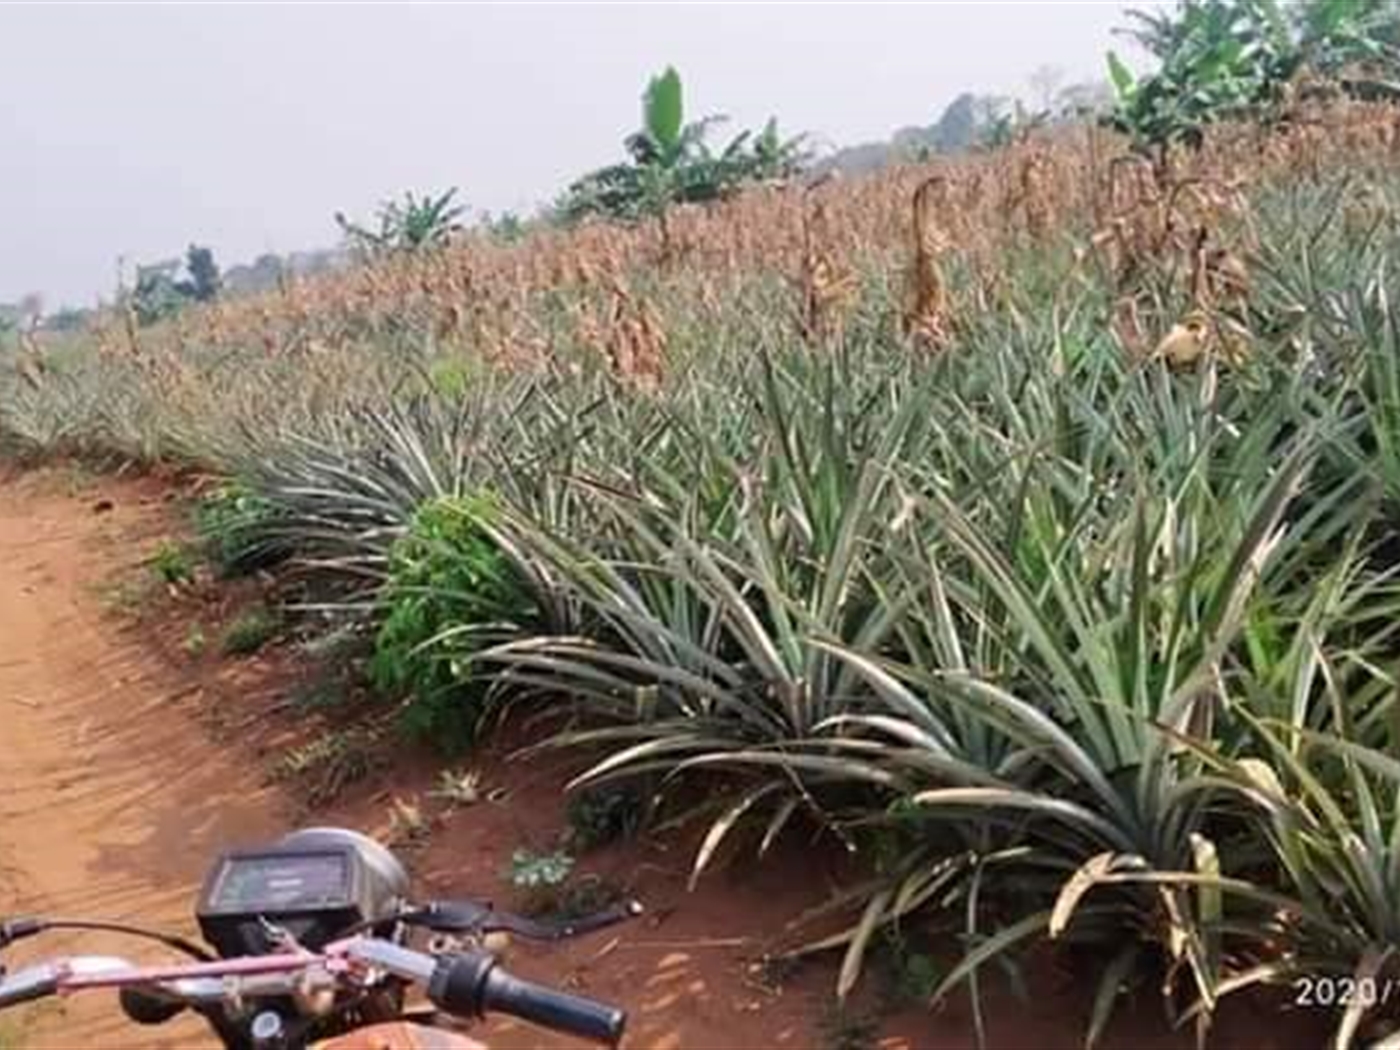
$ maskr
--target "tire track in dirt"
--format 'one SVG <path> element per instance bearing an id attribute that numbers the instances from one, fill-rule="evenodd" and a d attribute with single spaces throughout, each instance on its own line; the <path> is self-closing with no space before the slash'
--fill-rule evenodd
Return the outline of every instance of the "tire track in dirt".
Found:
<path id="1" fill-rule="evenodd" d="M 111 572 L 115 554 L 130 563 L 137 556 L 122 539 L 158 512 L 124 489 L 110 512 L 101 514 L 36 477 L 0 484 L 0 914 L 41 913 L 109 917 L 188 931 L 194 890 L 216 851 L 272 833 L 283 825 L 281 800 L 218 748 L 182 703 L 194 690 L 108 615 L 96 587 Z M 96 993 L 57 1004 L 40 1005 L 0 1018 L 0 1027 L 25 1048 L 209 1046 L 209 1036 L 193 1020 L 155 1032 L 131 1026 L 110 995 Z M 55 935 L 10 949 L 8 963 L 69 951 L 151 957 L 130 939 Z"/>

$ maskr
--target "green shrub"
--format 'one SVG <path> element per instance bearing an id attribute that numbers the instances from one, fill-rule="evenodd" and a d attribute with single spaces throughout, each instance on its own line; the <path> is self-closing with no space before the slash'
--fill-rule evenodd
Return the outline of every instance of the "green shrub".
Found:
<path id="1" fill-rule="evenodd" d="M 607 845 L 621 839 L 629 838 L 637 832 L 643 820 L 645 800 L 642 792 L 633 784 L 603 784 L 582 789 L 569 796 L 567 815 L 570 826 L 569 843 L 575 850 L 584 851 Z"/>
<path id="2" fill-rule="evenodd" d="M 370 663 L 371 680 L 380 691 L 409 697 L 403 724 L 412 734 L 438 743 L 445 751 L 459 750 L 473 740 L 485 706 L 488 683 L 476 674 L 471 655 L 483 645 L 531 618 L 532 608 L 510 562 L 490 534 L 491 505 L 483 498 L 443 497 L 424 504 L 414 516 L 407 534 L 391 548 L 388 579 L 381 601 L 385 612 Z"/>
<path id="3" fill-rule="evenodd" d="M 447 357 L 434 362 L 428 372 L 428 378 L 434 389 L 443 397 L 449 400 L 458 401 L 465 395 L 473 380 L 473 368 L 470 361 L 459 357 Z"/>
<path id="4" fill-rule="evenodd" d="M 223 636 L 222 649 L 228 655 L 249 655 L 258 651 L 276 635 L 281 625 L 280 618 L 270 610 L 260 607 L 241 613 L 227 628 Z"/>
<path id="5" fill-rule="evenodd" d="M 222 576 L 229 577 L 242 575 L 276 562 L 285 552 L 270 531 L 276 516 L 273 504 L 255 493 L 242 482 L 230 481 L 205 495 L 195 507 L 195 527 L 202 539 L 206 555 Z"/>
<path id="6" fill-rule="evenodd" d="M 173 587 L 190 582 L 194 574 L 194 561 L 189 551 L 184 545 L 171 541 L 163 541 L 149 560 L 150 567 L 161 581 Z"/>

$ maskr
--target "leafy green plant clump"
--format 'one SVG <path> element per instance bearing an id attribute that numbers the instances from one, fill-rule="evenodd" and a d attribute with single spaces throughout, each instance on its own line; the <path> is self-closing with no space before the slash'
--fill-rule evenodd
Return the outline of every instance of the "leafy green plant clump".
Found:
<path id="1" fill-rule="evenodd" d="M 231 480 L 204 496 L 195 508 L 195 528 L 202 538 L 206 554 L 222 575 L 228 577 L 242 575 L 275 563 L 281 557 L 281 549 L 269 532 L 276 516 L 272 503 L 241 482 Z"/>
<path id="2" fill-rule="evenodd" d="M 262 649 L 277 633 L 281 626 L 280 618 L 271 610 L 260 607 L 241 613 L 229 626 L 224 633 L 222 646 L 225 653 L 232 656 L 250 655 Z"/>
<path id="3" fill-rule="evenodd" d="M 1200 148 L 1208 125 L 1231 119 L 1278 120 L 1308 79 L 1315 94 L 1324 80 L 1336 91 L 1357 99 L 1394 101 L 1400 94 L 1395 75 L 1400 71 L 1400 11 L 1389 0 L 1318 0 L 1287 4 L 1272 0 L 1180 0 L 1172 11 L 1128 11 L 1135 25 L 1124 33 L 1159 61 L 1156 71 L 1136 79 L 1113 52 L 1109 54 L 1109 71 L 1119 100 L 1109 123 L 1132 138 L 1141 150 L 1155 151 L 1163 164 L 1169 147 L 1176 142 Z"/>
<path id="4" fill-rule="evenodd" d="M 522 910 L 529 914 L 536 914 L 558 911 L 564 894 L 564 888 L 575 868 L 575 858 L 563 849 L 547 853 L 536 853 L 528 849 L 521 848 L 514 851 L 505 878 L 522 896 Z"/>
<path id="5" fill-rule="evenodd" d="M 194 622 L 187 630 L 181 646 L 185 653 L 192 658 L 196 658 L 202 655 L 207 647 L 207 637 L 201 625 Z"/>
<path id="6" fill-rule="evenodd" d="M 189 551 L 184 545 L 171 541 L 163 541 L 151 557 L 149 563 L 152 570 L 161 581 L 173 588 L 193 581 L 194 573 L 194 561 Z"/>
<path id="7" fill-rule="evenodd" d="M 490 533 L 491 504 L 483 498 L 443 497 L 424 504 L 415 515 L 408 532 L 391 550 L 388 581 L 381 597 L 385 613 L 369 666 L 373 685 L 387 693 L 409 696 L 404 725 L 412 734 L 433 740 L 450 752 L 471 743 L 485 707 L 487 683 L 478 676 L 471 656 L 483 646 L 532 616 L 531 603 L 509 560 Z"/>
<path id="8" fill-rule="evenodd" d="M 567 808 L 567 815 L 570 826 L 569 839 L 571 846 L 582 852 L 634 836 L 642 824 L 645 810 L 645 797 L 635 785 L 623 783 L 594 786 L 576 792 L 570 796 Z"/>

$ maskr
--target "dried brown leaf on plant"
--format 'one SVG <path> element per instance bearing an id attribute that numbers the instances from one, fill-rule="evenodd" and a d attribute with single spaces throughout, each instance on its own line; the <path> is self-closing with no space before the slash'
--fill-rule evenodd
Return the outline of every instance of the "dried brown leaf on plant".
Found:
<path id="1" fill-rule="evenodd" d="M 1020 211 L 1026 230 L 1033 239 L 1043 238 L 1051 228 L 1053 217 L 1053 210 L 1050 186 L 1050 162 L 1045 151 L 1037 150 L 1025 155 L 1022 160 L 1018 180 L 1019 184 L 1012 210 Z"/>
<path id="2" fill-rule="evenodd" d="M 661 383 L 666 345 L 665 334 L 654 312 L 646 302 L 634 296 L 620 279 L 614 279 L 609 288 L 611 299 L 604 337 L 605 350 L 614 374 L 644 390 L 655 390 Z"/>
<path id="3" fill-rule="evenodd" d="M 923 181 L 913 195 L 911 214 L 912 256 L 907 275 L 907 300 L 902 320 L 905 334 L 927 348 L 937 350 L 945 345 L 950 334 L 949 300 L 946 278 L 941 265 L 941 257 L 948 247 L 946 235 L 940 226 L 937 205 L 946 201 L 948 182 L 943 175 L 935 175 Z"/>
<path id="4" fill-rule="evenodd" d="M 844 328 L 845 316 L 854 297 L 856 282 L 854 276 L 838 257 L 832 247 L 832 229 L 825 204 L 818 199 L 804 216 L 802 261 L 800 279 L 802 302 L 800 328 L 803 339 L 811 345 L 837 338 Z"/>
<path id="5" fill-rule="evenodd" d="M 1149 345 L 1148 338 L 1136 298 L 1129 295 L 1119 296 L 1114 305 L 1110 327 L 1113 333 L 1130 358 L 1136 360 L 1145 360 L 1149 355 Z"/>
<path id="6" fill-rule="evenodd" d="M 1153 352 L 1153 357 L 1163 361 L 1174 369 L 1194 368 L 1212 350 L 1214 338 L 1213 327 L 1209 316 L 1202 310 L 1193 310 L 1186 315 L 1164 335 Z"/>
<path id="7" fill-rule="evenodd" d="M 30 387 L 37 389 L 41 388 L 48 371 L 47 362 L 32 332 L 24 331 L 19 335 L 20 353 L 16 366 L 19 375 Z"/>

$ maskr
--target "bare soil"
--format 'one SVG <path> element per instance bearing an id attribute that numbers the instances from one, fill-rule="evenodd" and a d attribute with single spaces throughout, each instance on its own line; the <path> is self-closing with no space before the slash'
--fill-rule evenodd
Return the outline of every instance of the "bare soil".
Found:
<path id="1" fill-rule="evenodd" d="M 303 785 L 269 776 L 298 748 L 335 729 L 291 708 L 309 673 L 305 658 L 276 647 L 262 655 L 229 659 L 210 643 L 247 593 L 209 585 L 168 589 L 145 563 L 159 542 L 183 530 L 169 486 L 153 480 L 97 479 L 68 468 L 0 478 L 0 915 L 37 912 L 127 919 L 189 933 L 195 887 L 221 849 L 256 844 L 302 823 L 339 823 L 383 836 L 404 836 L 403 804 L 422 815 L 422 833 L 401 844 L 425 895 L 468 894 L 512 902 L 502 875 L 515 848 L 548 849 L 566 823 L 560 789 L 568 771 L 556 760 L 522 759 L 502 742 L 469 760 L 489 796 L 472 805 L 452 805 L 433 794 L 442 761 L 410 746 L 380 745 L 376 764 L 329 800 L 310 802 Z M 833 967 L 825 960 L 774 982 L 760 960 L 791 918 L 832 893 L 843 867 L 828 847 L 796 840 L 762 866 L 739 858 L 687 889 L 693 839 L 661 835 L 599 850 L 583 859 L 583 874 L 636 895 L 648 906 L 645 919 L 548 949 L 515 947 L 508 964 L 522 974 L 625 1005 L 632 1014 L 628 1047 L 667 1050 L 743 1047 L 848 1047 L 831 1034 Z M 0 1047 L 201 1047 L 212 1041 L 193 1021 L 148 1031 L 127 1024 L 111 997 L 95 995 L 0 1016 Z M 1002 1050 L 1079 1047 L 1089 992 L 1062 966 L 1046 965 L 1029 1008 L 995 988 L 989 994 L 989 1045 Z M 1228 1010 L 1210 1044 L 1224 1050 L 1310 1049 L 1324 1044 L 1319 1017 L 1289 1014 L 1255 999 Z M 958 1000 L 934 1011 L 917 1008 L 881 1018 L 880 1033 L 863 1044 L 885 1050 L 961 1050 L 975 1045 L 966 1004 Z M 1167 1030 L 1150 995 L 1138 1006 L 1125 1001 L 1106 1047 L 1185 1050 L 1194 1040 Z M 11 964 L 44 953 L 104 951 L 150 958 L 130 941 L 85 936 L 45 938 L 7 953 Z M 480 1034 L 496 1050 L 576 1045 L 509 1021 L 492 1021 Z"/>

